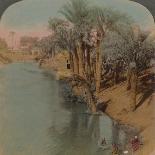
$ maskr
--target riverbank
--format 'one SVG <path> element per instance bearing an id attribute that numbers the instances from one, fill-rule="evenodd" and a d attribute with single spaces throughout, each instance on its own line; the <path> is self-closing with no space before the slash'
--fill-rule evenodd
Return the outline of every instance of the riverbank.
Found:
<path id="1" fill-rule="evenodd" d="M 117 120 L 121 123 L 133 126 L 140 132 L 140 134 L 143 138 L 144 144 L 139 151 L 136 152 L 136 155 L 148 155 L 152 153 L 155 148 L 155 133 L 154 135 L 155 127 L 155 115 L 154 111 L 155 107 L 154 103 L 155 99 L 155 94 L 153 94 L 149 97 L 145 99 L 140 107 L 139 106 L 135 112 L 132 112 L 128 111 L 130 102 L 130 92 L 128 91 L 126 91 L 126 83 L 122 83 L 118 85 L 110 88 L 100 93 L 100 100 L 102 101 L 110 99 L 111 101 L 108 105 L 108 107 L 106 111 L 111 117 Z M 140 95 L 139 94 L 137 102 L 140 103 L 142 99 Z"/>
<path id="2" fill-rule="evenodd" d="M 120 148 L 124 148 L 128 138 L 133 132 L 127 128 L 124 129 L 122 125 L 113 120 L 106 115 L 93 115 L 86 113 L 87 108 L 82 99 L 73 94 L 73 92 L 70 86 L 66 81 L 62 80 L 57 81 L 52 74 L 48 70 L 39 68 L 37 64 L 32 62 L 24 62 L 18 63 L 7 64 L 0 72 L 1 82 L 0 88 L 1 86 L 0 101 L 1 99 L 0 118 L 1 125 L 0 136 L 1 134 L 0 144 L 3 155 L 17 154 L 28 155 L 28 154 L 47 155 L 51 154 L 54 155 L 58 154 L 75 155 L 100 155 L 104 154 L 111 155 L 111 143 L 114 142 L 114 137 L 120 145 Z M 102 150 L 99 141 L 104 136 L 109 145 L 107 150 Z"/>
<path id="3" fill-rule="evenodd" d="M 4 66 L 6 64 L 10 63 L 12 61 L 5 55 L 3 54 L 5 53 L 0 53 L 0 68 Z"/>
<path id="4" fill-rule="evenodd" d="M 140 134 L 143 138 L 144 144 L 136 153 L 136 155 L 153 155 L 155 154 L 151 154 L 155 148 L 155 133 L 154 135 L 155 127 L 155 115 L 154 111 L 155 107 L 154 106 L 155 94 L 150 95 L 152 96 L 141 98 L 141 95 L 138 96 L 137 103 L 142 103 L 142 104 L 135 112 L 131 112 L 126 109 L 129 109 L 130 97 L 130 91 L 126 91 L 126 83 L 124 82 L 122 83 L 117 85 L 109 88 L 100 92 L 99 98 L 100 102 L 110 100 L 107 107 L 106 112 L 109 116 L 123 124 L 135 127 L 140 133 Z M 53 59 L 51 59 L 45 60 L 42 67 L 44 68 L 51 69 L 56 73 L 56 77 L 59 81 L 59 79 L 64 79 L 72 76 L 71 72 L 66 66 L 66 62 L 69 56 L 64 53 L 62 53 L 58 55 Z M 0 58 L 0 66 L 4 66 L 6 64 L 11 62 L 26 61 L 34 60 L 35 56 L 26 54 L 16 53 L 3 53 Z M 141 102 L 139 102 L 143 100 L 145 101 Z"/>
<path id="5" fill-rule="evenodd" d="M 55 58 L 45 59 L 43 63 L 42 68 L 45 68 L 54 71 L 56 73 L 55 77 L 56 75 L 56 79 L 59 79 L 57 80 L 68 78 L 72 76 L 71 72 L 68 68 L 67 70 L 67 66 L 66 62 L 68 58 L 68 54 L 64 52 L 64 54 L 62 51 L 62 53 L 55 56 Z"/>
<path id="6" fill-rule="evenodd" d="M 7 51 L 9 52 L 1 52 L 0 55 L 0 62 L 2 62 L 1 59 L 5 60 L 7 62 L 5 63 L 17 62 L 21 62 L 34 60 L 36 57 L 36 55 L 34 55 L 24 52 L 26 53 L 20 52 L 11 52 Z"/>
<path id="7" fill-rule="evenodd" d="M 100 102 L 111 100 L 108 104 L 108 109 L 107 107 L 106 112 L 109 116 L 123 124 L 135 127 L 143 138 L 143 141 L 144 145 L 134 154 L 139 155 L 151 155 L 151 154 L 155 149 L 155 133 L 154 135 L 155 127 L 155 115 L 154 111 L 155 107 L 154 103 L 155 99 L 155 95 L 154 93 L 150 96 L 142 96 L 142 94 L 138 95 L 137 99 L 137 103 L 140 105 L 135 112 L 132 112 L 128 111 L 130 102 L 130 91 L 126 91 L 126 82 L 117 85 L 109 88 L 100 92 L 99 98 Z M 45 61 L 43 65 L 43 67 L 53 69 L 56 73 L 56 77 L 59 79 L 67 78 L 72 75 L 71 74 L 70 69 L 69 71 L 66 67 L 66 63 L 67 57 L 61 54 L 54 59 L 50 59 Z"/>

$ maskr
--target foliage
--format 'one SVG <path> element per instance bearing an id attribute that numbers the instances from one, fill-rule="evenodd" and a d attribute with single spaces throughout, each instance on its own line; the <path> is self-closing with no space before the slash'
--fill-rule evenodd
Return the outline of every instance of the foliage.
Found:
<path id="1" fill-rule="evenodd" d="M 126 67 L 128 67 L 130 63 L 135 62 L 137 67 L 137 71 L 140 72 L 143 70 L 148 68 L 150 63 L 150 60 L 153 58 L 155 49 L 153 41 L 148 40 L 148 34 L 144 34 L 146 33 L 140 31 L 140 28 L 138 34 L 135 33 L 133 29 L 135 29 L 133 27 L 129 27 L 124 30 L 122 28 L 121 34 L 119 33 L 109 32 L 106 37 L 104 41 L 103 47 L 104 51 L 104 56 L 112 61 L 114 61 L 120 58 L 126 63 Z M 139 36 L 134 36 L 137 35 Z"/>

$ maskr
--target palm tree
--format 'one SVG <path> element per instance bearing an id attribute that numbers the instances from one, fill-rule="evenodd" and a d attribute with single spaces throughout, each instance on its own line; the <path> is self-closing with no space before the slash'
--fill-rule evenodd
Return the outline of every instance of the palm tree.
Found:
<path id="1" fill-rule="evenodd" d="M 92 14 L 91 16 L 93 23 L 94 28 L 96 31 L 95 36 L 94 36 L 96 39 L 96 74 L 96 94 L 98 97 L 100 90 L 101 84 L 101 80 L 102 62 L 102 54 L 101 50 L 103 50 L 102 45 L 105 38 L 106 33 L 109 31 L 117 31 L 117 29 L 120 29 L 117 24 L 122 21 L 126 23 L 129 23 L 129 20 L 125 20 L 129 18 L 126 17 L 126 15 L 122 14 L 119 13 L 109 9 L 103 9 L 99 7 L 94 7 L 93 9 L 92 7 L 91 14 Z"/>
<path id="2" fill-rule="evenodd" d="M 76 48 L 74 52 L 75 52 L 75 56 L 78 56 L 79 71 L 79 75 L 85 78 L 86 78 L 85 68 L 84 65 L 85 67 L 84 59 L 85 61 L 84 54 L 85 50 L 84 45 L 83 38 L 85 34 L 89 20 L 90 14 L 89 15 L 90 11 L 89 3 L 87 1 L 83 0 L 71 0 L 65 5 L 64 5 L 60 12 L 64 15 L 66 19 L 74 25 L 74 32 L 76 36 L 75 41 Z"/>
<path id="3" fill-rule="evenodd" d="M 75 74 L 79 74 L 79 61 L 77 53 L 75 44 L 76 34 L 73 28 L 73 24 L 68 21 L 67 21 L 60 19 L 54 18 L 49 20 L 49 28 L 52 29 L 52 30 L 54 34 L 54 43 L 56 47 L 57 45 L 57 51 L 58 49 L 58 48 L 62 50 L 67 50 L 69 52 L 69 56 L 71 65 L 72 72 Z"/>
<path id="4" fill-rule="evenodd" d="M 95 78 L 96 92 L 96 96 L 98 96 L 100 91 L 101 80 L 102 62 L 102 44 L 106 34 L 108 30 L 117 30 L 116 27 L 118 21 L 120 22 L 121 20 L 125 21 L 126 16 L 123 15 L 111 10 L 103 9 L 99 7 L 90 7 L 89 3 L 87 1 L 83 0 L 70 0 L 62 9 L 60 12 L 64 15 L 66 19 L 74 25 L 73 30 L 74 28 L 75 36 L 76 36 L 75 43 L 75 53 L 76 53 L 78 57 L 79 67 L 79 75 L 90 82 L 90 72 L 91 68 L 90 57 L 90 48 L 93 52 L 95 50 L 96 63 L 95 70 L 95 75 L 94 80 Z"/>

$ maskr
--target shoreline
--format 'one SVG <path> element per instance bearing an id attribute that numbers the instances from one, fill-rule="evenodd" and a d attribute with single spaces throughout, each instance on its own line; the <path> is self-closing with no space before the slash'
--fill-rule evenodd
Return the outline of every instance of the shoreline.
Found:
<path id="1" fill-rule="evenodd" d="M 144 101 L 142 105 L 134 112 L 127 111 L 130 101 L 130 92 L 126 90 L 126 82 L 123 82 L 115 86 L 108 88 L 107 89 L 100 92 L 99 99 L 101 102 L 111 100 L 105 112 L 109 117 L 123 125 L 131 126 L 131 127 L 135 128 L 143 139 L 144 144 L 139 150 L 135 152 L 135 155 L 155 155 L 151 153 L 155 150 L 155 135 L 153 134 L 155 130 L 155 112 L 154 114 L 155 104 L 154 106 L 153 102 L 155 99 L 155 93 L 154 93 Z M 57 80 L 59 80 L 67 78 L 71 76 L 71 74 L 68 70 L 61 66 L 59 66 L 59 63 L 63 63 L 65 67 L 65 61 L 58 57 L 58 58 L 46 61 L 42 66 L 43 68 L 47 68 L 51 70 L 54 70 L 55 75 L 56 73 Z M 137 101 L 138 103 L 141 98 L 139 94 Z"/>
<path id="2" fill-rule="evenodd" d="M 131 126 L 132 127 L 139 131 L 140 136 L 142 136 L 144 141 L 144 145 L 137 151 L 136 150 L 135 155 L 155 155 L 154 153 L 155 147 L 155 137 L 154 133 L 155 129 L 155 112 L 154 114 L 155 104 L 154 106 L 153 102 L 155 99 L 155 93 L 152 94 L 151 97 L 147 98 L 144 102 L 135 112 L 131 112 L 127 111 L 130 101 L 130 92 L 126 91 L 126 84 L 127 83 L 123 82 L 119 84 L 101 91 L 99 97 L 100 102 L 106 101 L 110 99 L 111 101 L 108 105 L 108 106 L 105 112 L 109 117 L 123 125 Z M 61 60 L 61 57 L 58 56 L 57 58 L 53 59 L 46 60 L 43 64 L 42 68 L 45 69 L 51 70 L 55 75 L 57 80 L 61 80 L 67 78 L 71 76 L 71 72 L 69 70 L 65 69 L 66 65 L 65 67 L 66 60 Z M 13 57 L 9 55 L 9 60 L 11 57 L 11 61 L 14 62 L 23 61 L 32 60 L 32 56 L 23 58 L 24 57 L 18 55 L 14 55 Z M 0 63 L 0 68 L 5 66 L 6 65 L 2 63 L 1 65 Z M 140 96 L 139 95 L 138 100 L 140 100 Z"/>

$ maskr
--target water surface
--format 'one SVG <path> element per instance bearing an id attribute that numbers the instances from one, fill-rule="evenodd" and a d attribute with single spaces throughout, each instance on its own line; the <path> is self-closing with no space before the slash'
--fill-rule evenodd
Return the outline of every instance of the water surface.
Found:
<path id="1" fill-rule="evenodd" d="M 99 138 L 105 137 L 108 143 L 110 144 L 115 141 L 123 144 L 126 140 L 126 136 L 123 130 L 118 130 L 113 121 L 107 116 L 94 116 L 85 114 L 85 109 L 84 105 L 80 105 L 75 102 L 74 103 L 66 100 L 60 92 L 62 88 L 58 81 L 55 80 L 53 75 L 47 71 L 42 70 L 37 67 L 37 64 L 31 63 L 15 63 L 7 66 L 0 70 L 0 141 L 0 154 L 5 155 L 102 155 L 110 155 L 112 151 L 108 150 L 104 151 L 99 149 L 98 142 Z"/>

